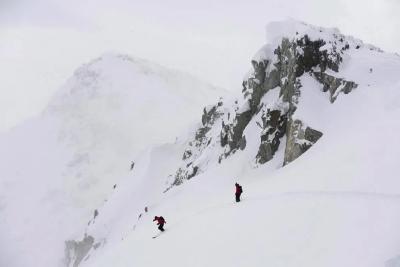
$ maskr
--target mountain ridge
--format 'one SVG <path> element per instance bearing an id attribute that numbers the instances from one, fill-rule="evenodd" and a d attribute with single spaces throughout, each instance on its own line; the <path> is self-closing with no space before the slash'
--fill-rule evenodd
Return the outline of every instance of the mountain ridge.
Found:
<path id="1" fill-rule="evenodd" d="M 8 219 L 0 222 L 0 231 L 9 233 L 7 240 L 0 240 L 9 246 L 9 254 L 3 257 L 5 266 L 21 267 L 32 266 L 63 266 L 63 262 L 65 241 L 80 236 L 80 226 L 85 224 L 92 216 L 96 208 L 106 201 L 118 180 L 129 172 L 136 155 L 140 155 L 151 144 L 169 142 L 173 142 L 183 129 L 195 119 L 197 113 L 205 103 L 217 97 L 222 91 L 189 75 L 145 61 L 118 54 L 107 54 L 78 68 L 65 85 L 60 88 L 42 113 L 16 127 L 0 139 L 0 158 L 2 162 L 0 188 L 0 197 L 2 204 L 0 211 L 1 217 Z"/>
<path id="2" fill-rule="evenodd" d="M 297 37 L 280 39 L 277 47 L 263 46 L 252 60 L 252 69 L 244 80 L 241 97 L 227 100 L 223 98 L 204 108 L 196 130 L 170 147 L 157 147 L 152 153 L 161 153 L 152 160 L 138 158 L 138 168 L 148 169 L 123 179 L 108 202 L 99 209 L 99 217 L 93 219 L 84 232 L 93 237 L 97 248 L 90 248 L 82 259 L 82 266 L 125 266 L 130 264 L 143 265 L 186 266 L 339 266 L 380 266 L 388 263 L 396 265 L 398 250 L 395 244 L 400 240 L 395 225 L 400 222 L 396 170 L 397 166 L 395 152 L 400 146 L 392 129 L 400 129 L 398 117 L 400 61 L 397 56 L 385 53 L 354 38 L 342 35 L 335 30 L 309 26 L 301 22 L 287 21 L 276 24 L 280 30 L 290 28 Z M 168 221 L 164 235 L 152 242 L 151 237 L 157 229 L 150 223 L 154 215 L 162 215 Z M 244 200 L 236 207 L 234 201 L 234 182 L 240 182 L 244 189 Z M 144 182 L 132 191 L 130 185 L 138 179 Z M 125 203 L 129 203 L 129 212 L 119 210 Z M 324 36 L 329 35 L 329 39 L 318 39 L 321 29 Z M 391 148 L 382 140 L 382 136 L 391 141 Z M 168 167 L 161 167 L 166 160 Z M 107 230 L 112 225 L 113 233 Z M 139 202 L 132 195 L 138 195 Z M 71 257 L 71 263 L 78 258 Z"/>

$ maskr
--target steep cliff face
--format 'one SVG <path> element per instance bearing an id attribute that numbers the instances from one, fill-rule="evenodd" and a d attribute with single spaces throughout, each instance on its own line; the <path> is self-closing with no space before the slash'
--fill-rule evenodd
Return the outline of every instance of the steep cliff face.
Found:
<path id="1" fill-rule="evenodd" d="M 310 79 L 314 83 L 311 87 L 317 87 L 321 94 L 327 94 L 327 100 L 325 105 L 332 105 L 340 95 L 352 92 L 358 85 L 356 81 L 346 77 L 341 72 L 341 67 L 355 50 L 367 50 L 377 53 L 382 52 L 377 48 L 365 44 L 361 41 L 342 34 L 336 29 L 325 29 L 290 20 L 269 25 L 267 30 L 270 43 L 261 48 L 251 61 L 252 69 L 242 83 L 242 97 L 231 101 L 220 100 L 217 104 L 204 110 L 202 123 L 191 140 L 187 141 L 187 148 L 183 156 L 184 164 L 176 171 L 174 185 L 181 184 L 185 179 L 189 179 L 202 172 L 211 164 L 220 163 L 234 154 L 245 150 L 249 139 L 257 139 L 258 147 L 257 153 L 253 153 L 248 160 L 253 162 L 255 166 L 266 163 L 271 160 L 279 149 L 284 150 L 281 166 L 288 164 L 303 154 L 323 136 L 323 131 L 308 123 L 308 117 L 298 116 L 296 112 L 300 104 L 303 92 L 313 90 L 310 86 Z M 254 130 L 253 124 L 257 125 L 258 131 Z"/>

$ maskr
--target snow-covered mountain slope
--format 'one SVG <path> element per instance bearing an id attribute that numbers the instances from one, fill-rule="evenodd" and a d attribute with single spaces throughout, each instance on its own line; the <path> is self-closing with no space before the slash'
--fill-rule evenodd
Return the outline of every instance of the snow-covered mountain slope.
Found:
<path id="1" fill-rule="evenodd" d="M 204 110 L 202 125 L 188 142 L 184 157 L 185 161 L 175 174 L 174 185 L 179 184 L 206 170 L 210 164 L 216 164 L 216 157 L 219 163 L 239 151 L 246 162 L 251 161 L 255 166 L 266 163 L 278 156 L 280 166 L 288 164 L 300 156 L 319 140 L 331 123 L 331 117 L 340 117 L 346 114 L 333 114 L 332 110 L 337 109 L 333 102 L 340 102 L 343 95 L 367 87 L 385 87 L 398 81 L 397 74 L 398 56 L 388 55 L 376 48 L 352 37 L 342 35 L 338 30 L 321 28 L 290 21 L 286 23 L 273 23 L 268 26 L 268 36 L 272 41 L 261 48 L 252 59 L 253 68 L 244 79 L 242 92 L 244 96 L 231 103 L 219 103 Z M 284 153 L 277 154 L 282 148 Z"/>
<path id="2" fill-rule="evenodd" d="M 0 266 L 18 267 L 49 266 L 63 266 L 65 241 L 73 238 L 80 233 L 80 229 L 93 215 L 94 209 L 104 202 L 118 180 L 131 171 L 131 162 L 144 152 L 150 144 L 173 142 L 201 113 L 202 107 L 218 98 L 223 91 L 183 73 L 167 69 L 144 60 L 134 59 L 124 55 L 107 54 L 79 68 L 54 97 L 43 114 L 22 124 L 6 134 L 0 135 Z"/>
<path id="3" fill-rule="evenodd" d="M 77 180 L 84 193 L 76 196 L 84 201 L 103 200 L 105 195 L 98 196 L 92 195 L 86 189 L 95 184 L 96 188 L 103 187 L 103 192 L 111 187 L 119 177 L 131 169 L 131 162 L 149 146 L 159 143 L 172 142 L 192 123 L 206 102 L 210 103 L 223 92 L 186 74 L 163 68 L 153 63 L 123 55 L 107 54 L 78 69 L 74 75 L 58 93 L 50 104 L 46 112 L 62 119 L 61 139 L 76 152 L 75 158 L 70 162 L 70 175 L 76 178 L 70 180 L 74 188 Z"/>
<path id="4" fill-rule="evenodd" d="M 269 25 L 267 32 L 269 43 L 261 48 L 252 61 L 253 68 L 243 82 L 243 97 L 235 100 L 221 100 L 203 110 L 203 115 L 196 130 L 174 144 L 153 147 L 137 161 L 137 169 L 122 179 L 108 201 L 98 208 L 98 214 L 86 227 L 79 239 L 69 244 L 67 256 L 69 265 L 90 266 L 336 266 L 398 266 L 400 262 L 400 190 L 397 172 L 400 143 L 396 135 L 400 128 L 400 57 L 380 50 L 352 37 L 342 35 L 337 29 L 325 29 L 290 20 Z M 244 186 L 243 203 L 234 203 L 234 184 L 236 180 Z M 167 221 L 165 232 L 160 235 L 152 218 L 161 214 Z"/>

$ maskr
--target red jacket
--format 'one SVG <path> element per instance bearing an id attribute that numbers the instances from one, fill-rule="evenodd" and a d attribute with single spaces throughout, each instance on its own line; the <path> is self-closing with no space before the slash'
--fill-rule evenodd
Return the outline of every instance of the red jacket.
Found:
<path id="1" fill-rule="evenodd" d="M 235 194 L 241 194 L 242 192 L 242 188 L 239 184 L 235 184 L 236 190 Z"/>
<path id="2" fill-rule="evenodd" d="M 153 220 L 153 221 L 157 221 L 157 225 L 164 224 L 166 223 L 165 219 L 161 216 L 160 217 L 156 216 L 155 217 Z"/>

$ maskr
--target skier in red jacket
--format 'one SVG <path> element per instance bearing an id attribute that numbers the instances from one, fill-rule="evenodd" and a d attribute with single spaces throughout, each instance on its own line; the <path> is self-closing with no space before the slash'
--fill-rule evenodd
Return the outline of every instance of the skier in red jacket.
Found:
<path id="1" fill-rule="evenodd" d="M 159 225 L 158 229 L 163 232 L 164 230 L 164 228 L 163 227 L 166 222 L 164 218 L 161 216 L 155 216 L 153 220 L 153 221 L 157 221 L 157 225 Z"/>
<path id="2" fill-rule="evenodd" d="M 242 188 L 242 186 L 237 183 L 235 183 L 236 192 L 235 190 L 235 192 L 236 202 L 240 202 L 240 197 L 243 191 Z"/>

